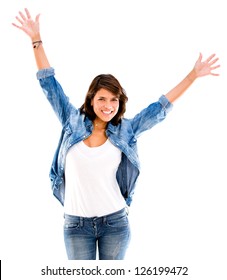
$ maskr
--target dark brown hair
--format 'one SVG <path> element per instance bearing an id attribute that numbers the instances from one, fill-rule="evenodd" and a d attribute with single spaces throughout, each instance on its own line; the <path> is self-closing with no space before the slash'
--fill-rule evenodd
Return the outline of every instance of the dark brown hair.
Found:
<path id="1" fill-rule="evenodd" d="M 96 115 L 91 104 L 92 99 L 93 99 L 97 92 L 98 91 L 103 88 L 109 91 L 116 96 L 119 100 L 119 108 L 117 113 L 111 121 L 112 125 L 117 125 L 121 120 L 126 110 L 126 103 L 128 100 L 128 98 L 125 91 L 122 87 L 119 82 L 113 75 L 109 74 L 100 74 L 94 78 L 89 87 L 88 91 L 86 95 L 84 104 L 81 107 L 81 113 L 83 113 L 87 116 L 93 121 L 96 117 Z"/>

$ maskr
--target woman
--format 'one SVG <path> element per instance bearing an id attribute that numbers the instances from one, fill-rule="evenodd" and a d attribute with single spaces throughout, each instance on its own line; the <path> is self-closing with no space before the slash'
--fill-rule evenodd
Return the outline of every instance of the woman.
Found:
<path id="1" fill-rule="evenodd" d="M 37 77 L 46 96 L 62 124 L 62 134 L 51 166 L 50 177 L 54 194 L 64 207 L 65 218 L 64 227 L 64 238 L 68 259 L 91 260 L 96 259 L 97 251 L 99 260 L 123 260 L 130 240 L 130 230 L 126 208 L 130 205 L 139 173 L 139 161 L 137 153 L 137 139 L 139 135 L 164 119 L 172 107 L 173 102 L 182 95 L 197 78 L 208 75 L 219 76 L 212 72 L 220 66 L 215 63 L 219 60 L 213 54 L 203 62 L 201 53 L 194 67 L 180 83 L 166 94 L 161 96 L 157 102 L 151 104 L 131 119 L 124 118 L 127 99 L 125 92 L 116 78 L 110 74 L 96 76 L 90 86 L 84 102 L 80 109 L 76 109 L 70 102 L 54 75 L 54 70 L 50 65 L 44 50 L 41 38 L 38 14 L 34 21 L 26 8 L 24 13 L 20 12 L 16 18 L 19 23 L 13 25 L 26 33 L 31 40 L 38 69 Z"/>

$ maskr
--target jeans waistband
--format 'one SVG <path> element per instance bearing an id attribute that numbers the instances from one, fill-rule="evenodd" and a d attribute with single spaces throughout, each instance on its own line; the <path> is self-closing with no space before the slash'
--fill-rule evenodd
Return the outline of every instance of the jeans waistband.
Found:
<path id="1" fill-rule="evenodd" d="M 64 214 L 64 218 L 68 221 L 70 222 L 74 222 L 79 220 L 81 222 L 89 222 L 98 221 L 100 220 L 104 222 L 108 220 L 115 219 L 119 218 L 129 213 L 127 208 L 124 208 L 120 210 L 110 214 L 98 217 L 99 216 L 91 217 L 85 217 L 77 216 L 66 214 Z"/>

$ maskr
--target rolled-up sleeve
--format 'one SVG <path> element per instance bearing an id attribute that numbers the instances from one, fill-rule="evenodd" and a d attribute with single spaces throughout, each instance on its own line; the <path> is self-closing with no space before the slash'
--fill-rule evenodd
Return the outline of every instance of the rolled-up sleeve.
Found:
<path id="1" fill-rule="evenodd" d="M 165 95 L 162 95 L 157 102 L 151 103 L 148 107 L 144 109 L 139 113 L 132 119 L 131 120 L 132 127 L 136 137 L 137 137 L 143 132 L 150 129 L 155 125 L 159 123 L 165 119 L 168 113 L 169 113 L 173 106 L 166 97 Z"/>
<path id="2" fill-rule="evenodd" d="M 159 101 L 164 109 L 166 110 L 166 114 L 167 113 L 172 109 L 173 105 L 171 102 L 170 104 L 170 102 L 165 95 L 162 95 L 159 99 Z"/>
<path id="3" fill-rule="evenodd" d="M 55 75 L 55 71 L 54 68 L 50 67 L 51 68 L 47 68 L 39 70 L 36 75 L 38 80 L 47 78 L 48 77 L 53 76 Z"/>

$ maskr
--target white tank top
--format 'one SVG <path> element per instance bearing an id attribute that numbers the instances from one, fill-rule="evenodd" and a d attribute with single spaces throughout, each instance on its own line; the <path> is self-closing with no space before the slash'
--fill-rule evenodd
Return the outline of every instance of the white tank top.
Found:
<path id="1" fill-rule="evenodd" d="M 65 183 L 66 187 L 65 194 L 64 211 L 66 214 L 84 217 L 98 217 L 113 213 L 125 207 L 126 203 L 120 191 L 120 189 L 116 179 L 116 174 L 121 158 L 121 151 L 117 148 L 108 140 L 103 145 L 96 147 L 88 147 L 83 141 L 71 147 L 66 157 L 65 178 Z"/>

